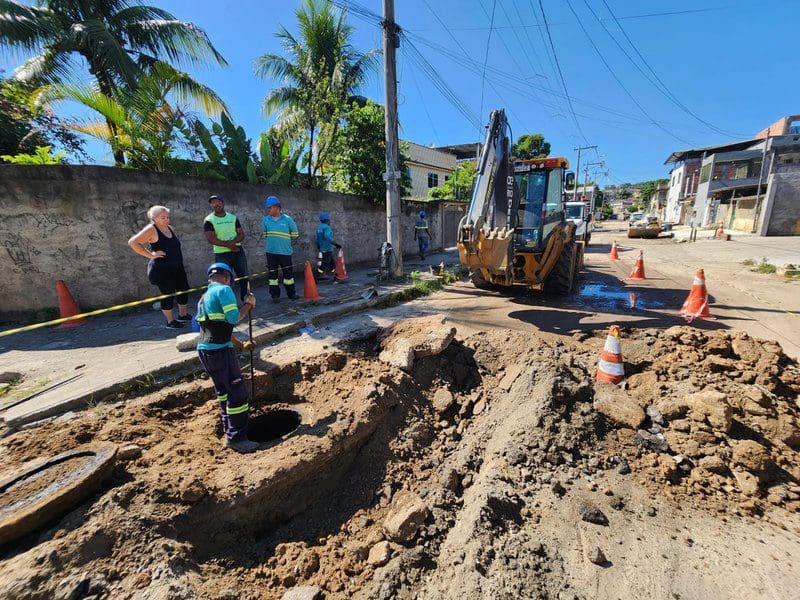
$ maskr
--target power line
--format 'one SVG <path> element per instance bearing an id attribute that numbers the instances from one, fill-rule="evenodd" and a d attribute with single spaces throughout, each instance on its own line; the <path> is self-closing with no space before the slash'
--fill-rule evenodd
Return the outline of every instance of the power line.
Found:
<path id="1" fill-rule="evenodd" d="M 485 84 L 486 67 L 487 67 L 490 44 L 494 23 L 494 19 L 497 1 L 498 0 L 493 0 L 489 32 L 487 38 L 484 61 L 483 67 L 481 89 L 481 97 L 479 114 L 483 115 L 483 107 Z"/>
<path id="2" fill-rule="evenodd" d="M 567 89 L 564 77 L 560 65 L 547 21 L 546 15 L 542 4 L 542 0 L 538 0 L 539 5 L 553 56 L 567 101 L 569 109 L 579 133 L 588 145 L 588 141 L 582 130 L 575 113 L 573 105 Z"/>
<path id="3" fill-rule="evenodd" d="M 653 68 L 635 45 L 605 0 L 601 0 L 602 2 L 627 41 L 644 65 L 652 74 L 653 78 L 643 71 L 630 55 L 622 46 L 611 32 L 605 25 L 600 17 L 592 8 L 587 0 L 583 0 L 589 10 L 618 47 L 629 60 L 650 83 L 678 107 L 714 132 L 734 138 L 741 137 L 741 134 L 737 134 L 726 131 L 710 123 L 699 116 L 682 103 L 661 79 Z"/>
<path id="4" fill-rule="evenodd" d="M 566 3 L 587 39 L 597 54 L 612 76 L 626 94 L 637 107 L 655 126 L 675 139 L 683 143 L 692 146 L 692 143 L 676 135 L 667 129 L 650 115 L 627 88 L 607 61 L 602 54 L 582 22 L 571 3 L 570 0 L 566 0 Z"/>

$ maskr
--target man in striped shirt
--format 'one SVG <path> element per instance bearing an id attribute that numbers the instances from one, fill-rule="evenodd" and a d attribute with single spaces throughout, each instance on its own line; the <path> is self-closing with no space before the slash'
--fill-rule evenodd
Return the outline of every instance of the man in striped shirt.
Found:
<path id="1" fill-rule="evenodd" d="M 282 214 L 281 201 L 275 196 L 269 196 L 264 203 L 268 214 L 262 221 L 262 230 L 266 240 L 265 246 L 268 274 L 269 292 L 273 302 L 278 302 L 280 298 L 280 278 L 282 278 L 288 298 L 294 300 L 298 298 L 295 289 L 292 260 L 293 242 L 298 238 L 299 234 L 296 224 L 290 216 Z"/>

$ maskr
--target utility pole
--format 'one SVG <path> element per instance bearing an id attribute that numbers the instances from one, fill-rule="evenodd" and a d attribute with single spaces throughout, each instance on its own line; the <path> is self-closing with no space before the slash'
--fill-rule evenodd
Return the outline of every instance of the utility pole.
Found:
<path id="1" fill-rule="evenodd" d="M 399 34 L 400 29 L 394 20 L 394 0 L 383 0 L 383 41 L 385 96 L 386 171 L 383 176 L 386 183 L 387 238 L 394 251 L 395 263 L 392 276 L 398 278 L 403 277 L 403 270 L 400 225 L 401 213 L 399 187 L 400 174 L 399 167 L 399 151 L 397 105 L 396 50 L 400 42 Z"/>
<path id="2" fill-rule="evenodd" d="M 585 174 L 583 190 L 584 190 L 584 196 L 586 193 L 586 187 L 588 182 L 589 176 L 589 167 L 594 166 L 600 166 L 604 167 L 605 165 L 603 161 L 595 162 L 586 163 L 585 168 Z M 595 209 L 594 202 L 594 193 L 592 193 L 589 208 L 589 212 L 593 213 Z"/>
<path id="3" fill-rule="evenodd" d="M 587 146 L 583 147 L 579 146 L 579 147 L 572 149 L 578 152 L 577 158 L 576 171 L 576 181 L 575 186 L 573 192 L 573 202 L 577 201 L 577 190 L 578 184 L 577 179 L 580 174 L 580 162 L 581 154 L 582 150 L 595 149 L 598 147 L 595 145 L 593 146 Z"/>

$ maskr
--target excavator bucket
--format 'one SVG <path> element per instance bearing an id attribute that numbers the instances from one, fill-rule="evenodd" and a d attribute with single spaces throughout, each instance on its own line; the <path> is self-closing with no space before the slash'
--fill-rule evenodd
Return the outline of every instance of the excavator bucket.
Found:
<path id="1" fill-rule="evenodd" d="M 459 258 L 462 265 L 472 269 L 485 269 L 494 274 L 505 274 L 508 267 L 509 247 L 513 240 L 513 230 L 504 229 L 491 229 L 487 235 L 482 228 L 478 230 L 476 241 L 470 244 L 462 242 L 458 243 Z"/>

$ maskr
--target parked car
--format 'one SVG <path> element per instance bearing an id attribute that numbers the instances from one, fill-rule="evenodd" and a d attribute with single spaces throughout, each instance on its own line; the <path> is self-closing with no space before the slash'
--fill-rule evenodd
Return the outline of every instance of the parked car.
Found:
<path id="1" fill-rule="evenodd" d="M 661 225 L 657 217 L 653 216 L 647 216 L 641 213 L 635 213 L 629 222 L 627 236 L 629 238 L 657 238 L 661 230 Z M 641 215 L 634 220 L 634 215 Z"/>

